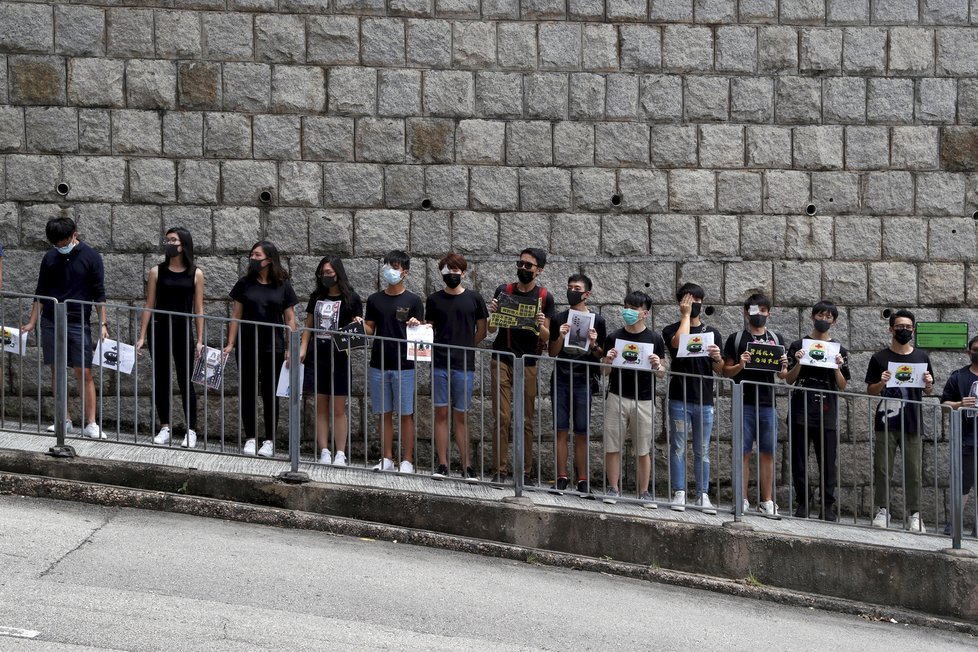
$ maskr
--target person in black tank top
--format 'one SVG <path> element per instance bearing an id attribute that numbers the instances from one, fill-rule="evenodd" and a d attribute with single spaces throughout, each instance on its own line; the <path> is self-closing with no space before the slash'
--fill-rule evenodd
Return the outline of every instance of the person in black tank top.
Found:
<path id="1" fill-rule="evenodd" d="M 137 351 L 141 351 L 148 334 L 153 365 L 153 390 L 156 415 L 160 422 L 160 428 L 153 442 L 164 446 L 171 442 L 171 419 L 173 387 L 169 361 L 172 356 L 183 402 L 187 431 L 180 446 L 192 448 L 196 446 L 197 396 L 189 381 L 192 371 L 195 355 L 203 346 L 203 301 L 204 273 L 194 265 L 192 235 L 185 228 L 175 227 L 168 230 L 164 237 L 165 261 L 149 269 L 145 309 L 141 317 L 140 334 L 136 344 Z M 190 315 L 196 315 L 196 348 L 191 346 L 193 329 Z"/>

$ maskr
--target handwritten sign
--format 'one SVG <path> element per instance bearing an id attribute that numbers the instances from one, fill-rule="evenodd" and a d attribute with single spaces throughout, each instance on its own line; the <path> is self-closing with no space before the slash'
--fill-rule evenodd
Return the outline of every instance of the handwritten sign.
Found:
<path id="1" fill-rule="evenodd" d="M 489 325 L 498 328 L 518 329 L 531 331 L 535 334 L 539 334 L 539 329 L 536 324 L 536 316 L 541 309 L 540 304 L 540 299 L 527 296 L 520 296 L 503 292 L 496 296 L 497 310 L 489 315 Z"/>
<path id="2" fill-rule="evenodd" d="M 362 322 L 355 321 L 343 327 L 338 329 L 339 334 L 332 338 L 334 346 L 337 351 L 349 351 L 349 350 L 366 348 L 367 344 L 367 340 Z"/>
<path id="3" fill-rule="evenodd" d="M 841 347 L 840 343 L 810 339 L 806 338 L 802 340 L 802 348 L 804 355 L 799 361 L 803 366 L 808 366 L 837 369 L 836 356 L 840 353 Z"/>
<path id="4" fill-rule="evenodd" d="M 751 361 L 744 366 L 748 369 L 767 371 L 779 371 L 781 367 L 780 359 L 784 354 L 784 346 L 760 342 L 751 342 L 747 344 L 747 351 L 751 356 Z"/>
<path id="5" fill-rule="evenodd" d="M 712 331 L 708 331 L 701 333 L 680 335 L 679 346 L 677 352 L 677 358 L 707 357 L 709 355 L 707 350 L 709 346 L 714 345 L 714 335 Z"/>
<path id="6" fill-rule="evenodd" d="M 906 363 L 888 362 L 888 369 L 891 378 L 886 382 L 886 387 L 907 388 L 923 388 L 925 385 L 924 380 L 924 376 L 928 371 L 926 363 Z"/>

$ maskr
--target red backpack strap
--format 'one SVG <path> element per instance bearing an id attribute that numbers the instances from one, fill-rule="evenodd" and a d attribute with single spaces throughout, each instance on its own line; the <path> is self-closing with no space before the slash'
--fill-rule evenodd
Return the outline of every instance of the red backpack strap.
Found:
<path id="1" fill-rule="evenodd" d="M 508 294 L 513 294 L 514 290 L 514 283 L 510 283 L 506 285 L 505 293 Z"/>

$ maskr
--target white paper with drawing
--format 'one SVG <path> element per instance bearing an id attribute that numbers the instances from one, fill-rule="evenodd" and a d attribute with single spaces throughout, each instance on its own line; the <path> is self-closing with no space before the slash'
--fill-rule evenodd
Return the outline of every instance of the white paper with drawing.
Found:
<path id="1" fill-rule="evenodd" d="M 839 343 L 806 338 L 802 340 L 802 348 L 804 355 L 800 360 L 801 365 L 837 369 L 836 356 L 841 352 L 841 346 Z"/>
<path id="2" fill-rule="evenodd" d="M 567 323 L 570 327 L 564 338 L 564 348 L 575 349 L 586 353 L 590 348 L 589 330 L 594 327 L 595 313 L 579 311 L 571 309 L 568 314 Z"/>
<path id="3" fill-rule="evenodd" d="M 677 352 L 677 358 L 706 357 L 709 355 L 707 348 L 714 344 L 714 334 L 711 330 L 700 333 L 693 333 L 680 335 L 679 346 Z"/>
<path id="4" fill-rule="evenodd" d="M 615 347 L 617 354 L 612 362 L 612 366 L 626 369 L 629 368 L 634 369 L 651 370 L 651 365 L 649 358 L 654 352 L 654 345 L 651 343 L 629 341 L 631 340 L 616 339 L 615 343 Z"/>
<path id="5" fill-rule="evenodd" d="M 110 369 L 115 369 L 127 375 L 132 373 L 136 357 L 135 348 L 131 345 L 105 338 L 97 343 L 93 356 L 92 365 Z"/>
<path id="6" fill-rule="evenodd" d="M 908 363 L 888 362 L 888 369 L 891 378 L 886 382 L 886 387 L 911 388 L 923 388 L 925 385 L 924 380 L 924 376 L 928 371 L 928 367 L 927 363 Z"/>
<path id="7" fill-rule="evenodd" d="M 26 344 L 29 333 L 23 332 L 19 329 L 13 328 L 3 327 L 2 331 L 3 341 L 3 350 L 8 353 L 22 356 L 26 354 Z"/>

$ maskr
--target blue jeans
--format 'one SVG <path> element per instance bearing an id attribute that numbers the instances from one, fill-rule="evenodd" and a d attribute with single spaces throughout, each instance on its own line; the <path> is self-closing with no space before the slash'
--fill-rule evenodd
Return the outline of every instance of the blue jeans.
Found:
<path id="1" fill-rule="evenodd" d="M 777 436 L 777 420 L 774 406 L 757 406 L 750 404 L 744 406 L 743 422 L 744 436 L 743 454 L 752 453 L 755 439 L 757 439 L 759 453 L 774 454 Z"/>
<path id="2" fill-rule="evenodd" d="M 413 415 L 414 401 L 415 369 L 401 370 L 383 370 L 369 367 L 369 385 L 372 413 L 377 414 L 395 411 L 400 415 Z"/>
<path id="3" fill-rule="evenodd" d="M 433 406 L 438 407 L 447 407 L 450 401 L 454 411 L 467 411 L 471 405 L 474 385 L 474 371 L 465 371 L 458 369 L 449 370 L 444 368 L 436 368 L 432 371 L 433 379 Z M 451 378 L 449 393 L 449 373 Z"/>
<path id="4" fill-rule="evenodd" d="M 688 435 L 692 432 L 694 459 L 694 467 L 697 495 L 708 492 L 710 473 L 710 445 L 714 419 L 714 409 L 713 405 L 690 404 L 677 400 L 668 400 L 671 450 L 670 457 L 670 480 L 673 491 L 686 491 L 686 446 Z"/>

